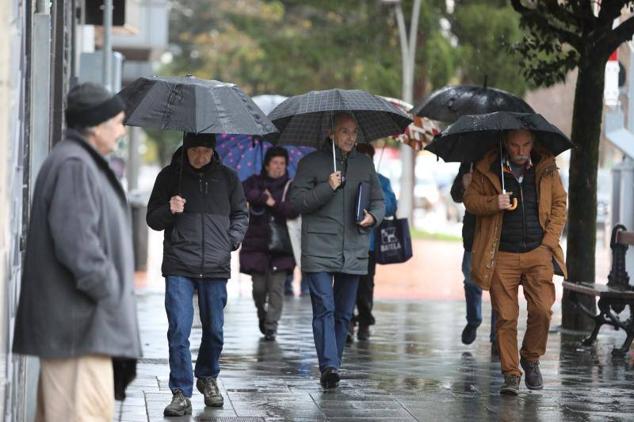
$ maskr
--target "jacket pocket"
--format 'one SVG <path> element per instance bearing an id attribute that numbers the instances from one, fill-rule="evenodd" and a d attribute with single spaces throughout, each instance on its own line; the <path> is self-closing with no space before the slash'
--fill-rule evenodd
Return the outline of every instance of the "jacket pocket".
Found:
<path id="1" fill-rule="evenodd" d="M 340 237 L 334 229 L 329 230 L 325 229 L 329 231 L 321 230 L 318 231 L 314 230 L 308 230 L 304 239 L 302 239 L 302 251 L 304 255 L 314 256 L 329 257 L 338 256 L 341 252 L 342 246 Z"/>

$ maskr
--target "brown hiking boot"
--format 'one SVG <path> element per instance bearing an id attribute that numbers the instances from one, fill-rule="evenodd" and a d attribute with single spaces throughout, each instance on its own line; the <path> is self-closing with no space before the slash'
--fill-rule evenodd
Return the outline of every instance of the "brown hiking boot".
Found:
<path id="1" fill-rule="evenodd" d="M 513 395 L 515 396 L 519 394 L 519 387 L 521 376 L 510 374 L 504 374 L 504 382 L 500 390 L 500 394 L 507 395 Z"/>
<path id="2" fill-rule="evenodd" d="M 520 360 L 521 367 L 525 370 L 525 383 L 527 387 L 532 390 L 538 390 L 543 389 L 543 380 L 539 366 L 539 361 L 535 361 L 531 362 L 522 357 Z"/>

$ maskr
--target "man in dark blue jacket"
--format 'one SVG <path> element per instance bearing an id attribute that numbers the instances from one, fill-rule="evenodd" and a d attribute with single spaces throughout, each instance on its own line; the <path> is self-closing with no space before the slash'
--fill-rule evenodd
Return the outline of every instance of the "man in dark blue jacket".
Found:
<path id="1" fill-rule="evenodd" d="M 148 205 L 147 224 L 155 230 L 164 230 L 164 250 L 162 272 L 166 280 L 165 304 L 169 326 L 168 334 L 170 374 L 169 386 L 173 394 L 172 402 L 164 409 L 164 416 L 180 416 L 192 413 L 190 399 L 193 387 L 189 341 L 193 318 L 192 297 L 197 290 L 203 334 L 195 369 L 197 389 L 204 394 L 206 406 L 223 407 L 223 398 L 218 389 L 219 359 L 223 346 L 223 311 L 227 301 L 226 283 L 230 275 L 230 253 L 239 247 L 248 226 L 248 215 L 242 186 L 235 172 L 222 164 L 214 152 L 215 138 L 213 134 L 186 134 L 183 147 L 176 151 L 170 164 L 158 174 Z"/>
<path id="2" fill-rule="evenodd" d="M 471 254 L 475 228 L 475 216 L 467 211 L 465 211 L 462 230 L 463 243 L 464 251 L 462 265 L 462 270 L 464 278 L 464 286 L 466 306 L 466 317 L 467 323 L 462 333 L 461 337 L 462 343 L 468 345 L 475 341 L 477 333 L 477 329 L 482 321 L 482 289 L 471 279 Z M 451 187 L 451 196 L 455 203 L 462 203 L 465 191 L 471 182 L 472 172 L 472 163 L 462 163 Z M 497 353 L 495 338 L 495 315 L 492 309 L 490 338 L 493 353 Z"/>

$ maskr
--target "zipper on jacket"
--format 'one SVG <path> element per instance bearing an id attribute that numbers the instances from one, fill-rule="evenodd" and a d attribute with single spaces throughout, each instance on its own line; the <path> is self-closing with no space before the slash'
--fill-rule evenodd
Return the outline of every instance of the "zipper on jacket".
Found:
<path id="1" fill-rule="evenodd" d="M 527 244 L 526 245 L 527 232 L 527 227 L 526 229 L 527 224 L 526 222 L 525 205 L 524 200 L 522 183 L 518 183 L 519 187 L 521 204 L 522 206 L 522 230 L 523 234 L 522 238 L 523 248 L 525 251 Z"/>
<path id="2" fill-rule="evenodd" d="M 201 263 L 200 278 L 204 278 L 205 251 L 205 240 L 204 217 L 204 212 L 200 212 L 201 224 L 201 236 L 202 240 L 201 249 Z M 201 173 L 199 176 L 199 189 L 201 194 L 203 193 L 202 184 L 203 179 L 203 175 Z"/>

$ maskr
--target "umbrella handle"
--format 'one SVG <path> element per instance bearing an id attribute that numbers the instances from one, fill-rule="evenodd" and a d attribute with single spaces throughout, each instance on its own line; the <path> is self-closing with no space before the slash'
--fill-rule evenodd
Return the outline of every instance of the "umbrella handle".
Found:
<path id="1" fill-rule="evenodd" d="M 515 210 L 518 206 L 518 199 L 516 198 L 512 198 L 510 207 L 505 209 L 505 211 L 511 211 Z M 506 192 L 506 190 L 503 190 L 503 194 L 512 194 L 512 192 Z"/>

